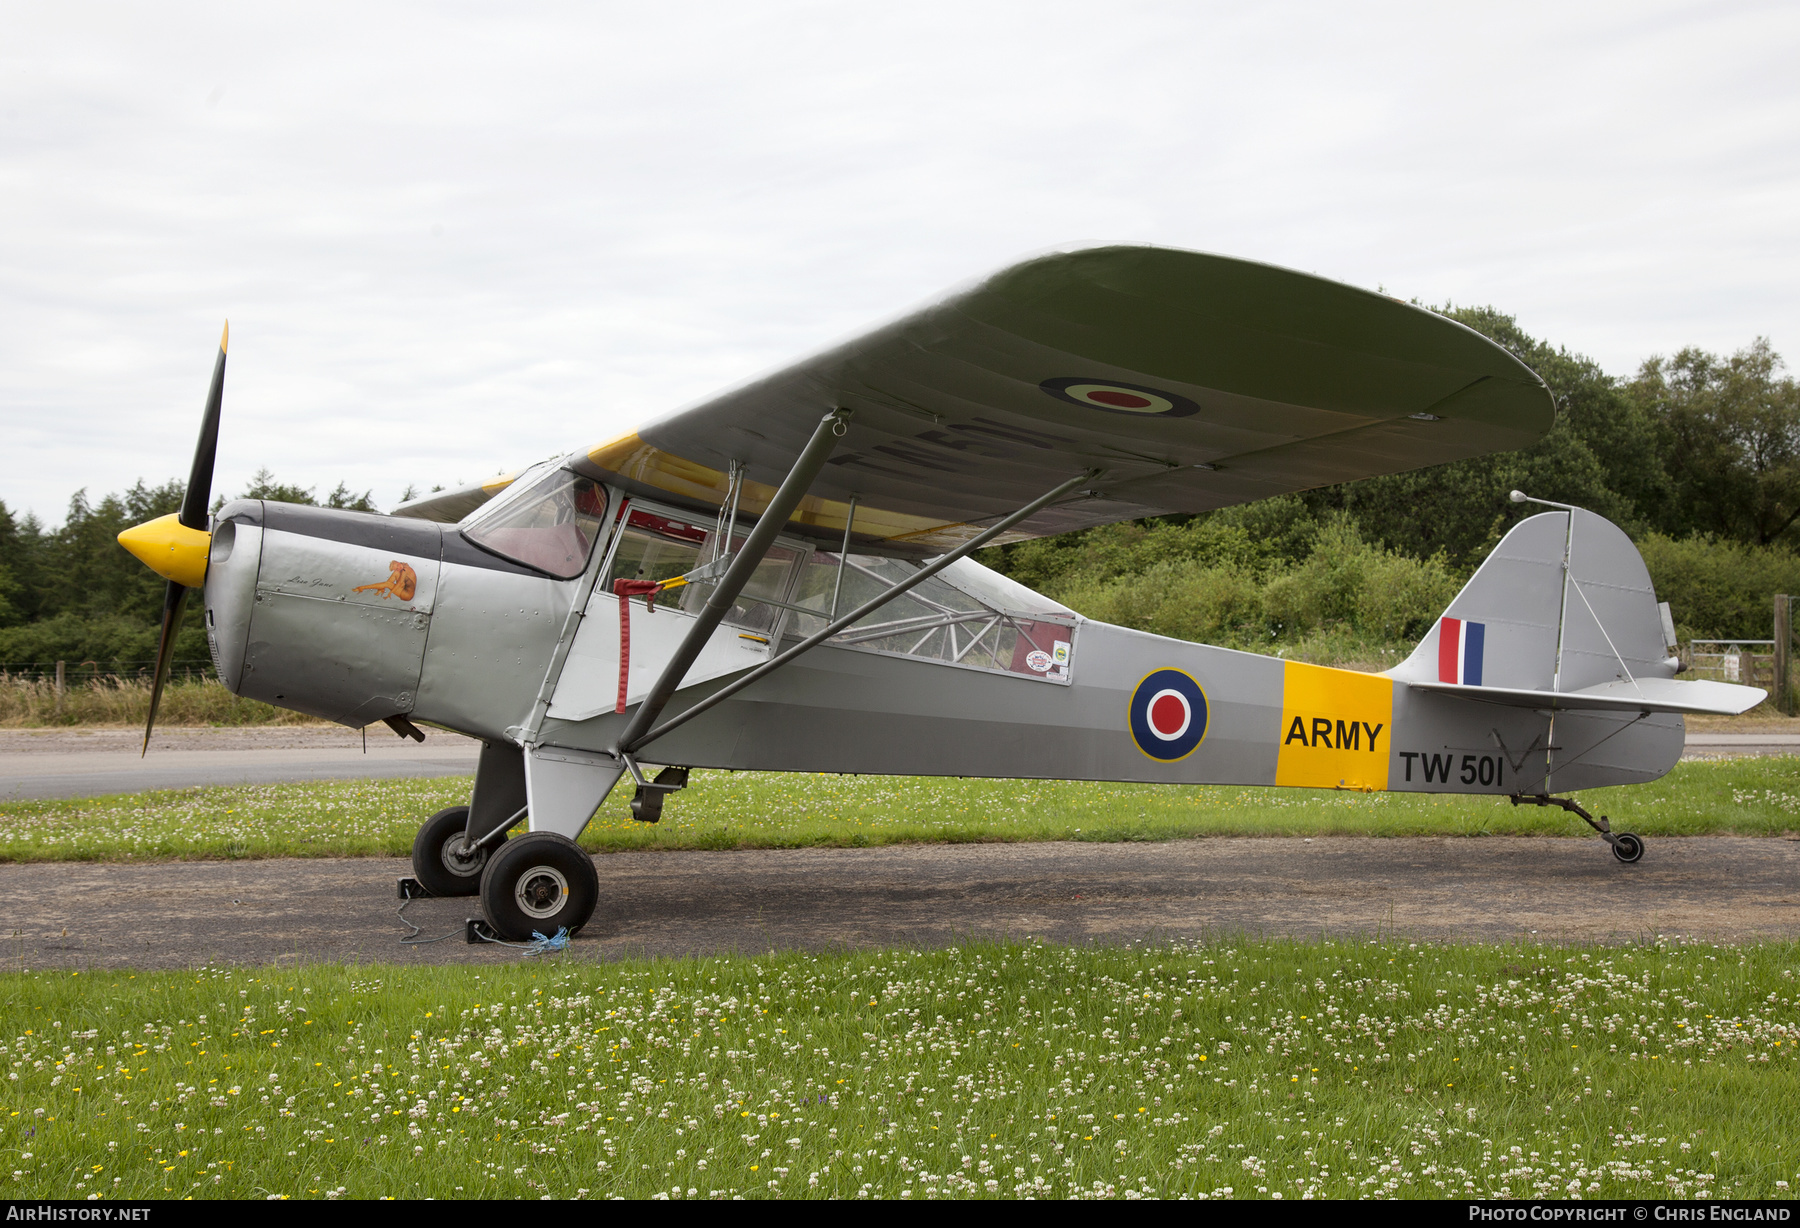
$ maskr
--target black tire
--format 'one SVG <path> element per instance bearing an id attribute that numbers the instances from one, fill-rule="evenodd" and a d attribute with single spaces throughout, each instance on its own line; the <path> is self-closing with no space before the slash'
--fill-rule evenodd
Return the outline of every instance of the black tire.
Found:
<path id="1" fill-rule="evenodd" d="M 572 937 L 591 918 L 598 900 L 598 876 L 591 857 L 565 836 L 540 831 L 510 841 L 495 852 L 482 876 L 480 894 L 483 917 L 497 936 L 508 941 L 527 942 L 535 931 L 551 937 L 564 927 Z"/>
<path id="2" fill-rule="evenodd" d="M 440 897 L 478 895 L 483 870 L 491 855 L 491 849 L 477 850 L 473 857 L 463 856 L 469 806 L 456 806 L 442 810 L 426 821 L 415 838 L 412 853 L 414 876 L 430 895 Z"/>
<path id="3" fill-rule="evenodd" d="M 1614 855 L 1622 863 L 1631 864 L 1640 860 L 1644 851 L 1644 842 L 1640 837 L 1630 833 L 1616 833 L 1611 843 Z"/>

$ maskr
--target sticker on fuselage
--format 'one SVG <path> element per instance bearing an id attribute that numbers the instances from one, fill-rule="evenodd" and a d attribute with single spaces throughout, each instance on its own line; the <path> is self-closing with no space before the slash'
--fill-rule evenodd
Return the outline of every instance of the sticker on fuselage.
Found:
<path id="1" fill-rule="evenodd" d="M 1171 392 L 1150 387 L 1079 377 L 1061 377 L 1044 380 L 1039 387 L 1053 397 L 1074 404 L 1113 413 L 1139 416 L 1186 417 L 1198 412 L 1200 406 L 1196 402 Z"/>
<path id="2" fill-rule="evenodd" d="M 1193 677 L 1178 669 L 1164 668 L 1147 675 L 1134 690 L 1129 707 L 1129 727 L 1135 743 L 1146 756 L 1165 762 L 1173 762 L 1184 758 L 1198 748 L 1207 733 L 1208 705 L 1204 691 Z"/>

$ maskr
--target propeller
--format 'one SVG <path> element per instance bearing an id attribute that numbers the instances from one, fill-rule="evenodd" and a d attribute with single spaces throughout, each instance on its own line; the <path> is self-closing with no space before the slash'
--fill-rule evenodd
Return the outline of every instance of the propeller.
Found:
<path id="1" fill-rule="evenodd" d="M 171 667 L 176 635 L 189 590 L 203 584 L 205 553 L 201 554 L 197 570 L 190 555 L 195 546 L 210 546 L 208 509 L 216 456 L 228 338 L 228 321 L 222 335 L 202 418 L 201 428 L 180 512 L 173 518 L 177 525 L 165 525 L 166 518 L 138 527 L 145 530 L 162 524 L 172 552 L 188 552 L 190 556 L 179 570 L 151 563 L 160 573 L 175 570 L 188 584 L 169 577 L 166 589 L 150 704 L 141 757 L 146 755 L 163 691 Z M 124 538 L 137 530 L 127 530 L 120 541 L 140 557 L 145 557 L 136 544 Z M 195 542 L 195 533 L 207 539 L 205 543 Z"/>

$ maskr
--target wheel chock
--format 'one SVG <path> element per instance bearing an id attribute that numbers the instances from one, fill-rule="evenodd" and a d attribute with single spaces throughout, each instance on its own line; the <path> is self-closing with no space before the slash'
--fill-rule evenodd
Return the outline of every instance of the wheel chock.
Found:
<path id="1" fill-rule="evenodd" d="M 423 886 L 413 877 L 399 877 L 397 881 L 397 898 L 403 901 L 424 898 L 429 894 Z"/>
<path id="2" fill-rule="evenodd" d="M 468 945 L 476 945 L 482 943 L 490 943 L 499 941 L 498 937 L 483 919 L 470 917 L 465 920 L 465 940 Z"/>

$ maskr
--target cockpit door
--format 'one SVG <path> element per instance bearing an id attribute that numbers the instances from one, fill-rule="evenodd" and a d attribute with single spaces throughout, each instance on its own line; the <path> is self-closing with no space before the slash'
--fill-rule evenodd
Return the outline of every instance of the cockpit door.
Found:
<path id="1" fill-rule="evenodd" d="M 624 523 L 586 609 L 548 712 L 551 718 L 569 721 L 585 720 L 619 710 L 620 600 L 611 590 L 614 579 L 664 580 L 690 573 L 715 556 L 715 527 L 636 501 L 624 508 Z M 689 686 L 748 669 L 768 659 L 786 611 L 779 603 L 784 602 L 808 551 L 796 543 L 780 543 L 772 547 L 743 593 L 689 670 L 682 685 Z M 630 654 L 625 682 L 625 706 L 640 703 L 687 634 L 712 587 L 698 582 L 663 593 L 652 614 L 641 598 L 632 600 L 630 615 Z"/>

